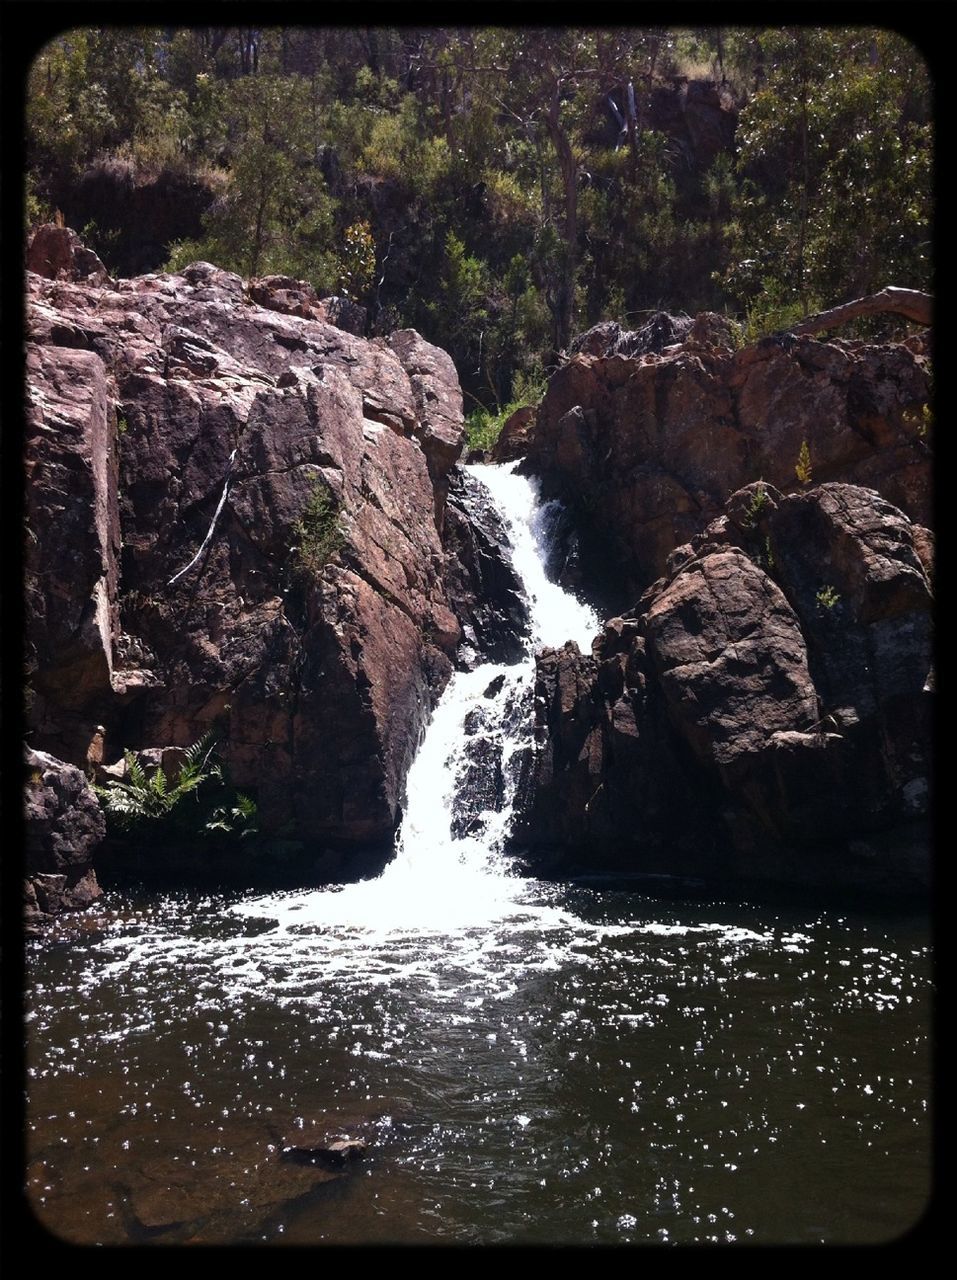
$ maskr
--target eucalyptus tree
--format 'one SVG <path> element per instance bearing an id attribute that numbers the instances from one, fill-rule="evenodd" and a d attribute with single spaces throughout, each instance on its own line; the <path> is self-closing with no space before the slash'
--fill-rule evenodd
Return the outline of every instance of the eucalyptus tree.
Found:
<path id="1" fill-rule="evenodd" d="M 870 28 L 802 28 L 765 30 L 760 36 L 765 78 L 740 114 L 738 168 L 744 185 L 729 232 L 735 264 L 726 277 L 732 292 L 744 300 L 759 294 L 779 304 L 796 304 L 802 315 L 819 305 L 875 292 L 887 283 L 921 289 L 929 284 L 932 134 L 928 69 L 919 51 L 896 33 Z"/>

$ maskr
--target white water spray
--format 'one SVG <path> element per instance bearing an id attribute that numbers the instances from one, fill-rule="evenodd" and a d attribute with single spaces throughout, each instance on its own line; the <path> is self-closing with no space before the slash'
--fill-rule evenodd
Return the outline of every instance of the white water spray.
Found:
<path id="1" fill-rule="evenodd" d="M 513 546 L 512 562 L 529 602 L 530 634 L 524 658 L 512 665 L 488 664 L 453 675 L 433 715 L 407 779 L 407 805 L 394 860 L 377 880 L 286 898 L 286 927 L 337 925 L 381 936 L 433 931 L 450 932 L 517 916 L 550 917 L 553 909 L 529 902 L 525 882 L 510 876 L 502 854 L 515 802 L 518 753 L 531 742 L 531 704 L 536 650 L 574 640 L 586 653 L 600 624 L 596 613 L 546 577 L 547 535 L 557 504 L 540 504 L 534 481 L 516 474 L 514 464 L 470 466 L 466 469 L 490 491 Z M 241 909 L 256 912 L 261 903 L 251 902 Z"/>

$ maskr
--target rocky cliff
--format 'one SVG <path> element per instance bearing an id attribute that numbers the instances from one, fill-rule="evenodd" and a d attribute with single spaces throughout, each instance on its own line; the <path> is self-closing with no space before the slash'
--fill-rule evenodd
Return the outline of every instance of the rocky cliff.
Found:
<path id="1" fill-rule="evenodd" d="M 507 423 L 496 456 L 519 456 L 570 509 L 581 538 L 573 582 L 589 582 L 620 616 L 610 619 L 588 655 L 571 646 L 539 657 L 536 696 L 537 751 L 530 758 L 514 838 L 532 868 L 554 872 L 598 870 L 903 893 L 928 886 L 932 662 L 929 398 L 929 340 L 923 336 L 887 345 L 778 336 L 735 350 L 729 324 L 718 316 L 671 317 L 661 313 L 633 334 L 605 324 L 580 337 L 535 414 Z"/>
<path id="2" fill-rule="evenodd" d="M 571 644 L 539 656 L 536 688 L 537 751 L 528 758 L 524 802 L 513 833 L 531 868 L 553 874 L 598 870 L 698 878 L 712 884 L 733 881 L 895 894 L 919 893 L 930 884 L 929 806 L 931 769 L 932 619 L 929 581 L 910 520 L 871 489 L 832 482 L 788 497 L 762 483 L 732 494 L 721 517 L 670 557 L 669 568 L 627 615 L 609 620 L 587 656 Z"/>
<path id="3" fill-rule="evenodd" d="M 930 524 L 932 488 L 925 408 L 931 393 L 929 339 L 919 335 L 903 343 L 881 344 L 780 335 L 734 350 L 728 321 L 704 313 L 694 321 L 658 315 L 637 333 L 622 333 L 616 325 L 603 325 L 580 338 L 570 359 L 555 373 L 534 419 L 507 427 L 494 452 L 497 458 L 525 456 L 527 470 L 543 477 L 544 493 L 564 500 L 582 533 L 583 569 L 615 611 L 629 604 L 664 570 L 668 555 L 721 513 L 728 495 L 759 478 L 785 492 L 800 488 L 795 469 L 806 443 L 813 482 L 847 482 L 874 488 L 918 524 Z"/>
<path id="4" fill-rule="evenodd" d="M 176 275 L 113 281 L 69 229 L 46 228 L 31 245 L 28 280 L 27 621 L 31 746 L 92 772 L 122 760 L 123 749 L 186 746 L 213 729 L 233 784 L 257 799 L 259 828 L 346 855 L 330 865 L 348 873 L 349 858 L 364 852 L 380 864 L 388 855 L 401 807 L 406 772 L 464 634 L 449 591 L 474 642 L 508 643 L 509 620 L 476 603 L 474 587 L 494 596 L 492 577 L 513 588 L 491 532 L 454 503 L 449 517 L 454 573 L 443 544 L 450 474 L 462 444 L 461 392 L 450 358 L 409 330 L 370 342 L 346 331 L 348 308 L 279 279 L 251 283 L 201 262 Z"/>
<path id="5" fill-rule="evenodd" d="M 462 397 L 450 357 L 409 330 L 368 342 L 355 307 L 280 276 L 249 282 L 202 262 L 174 274 L 115 281 L 69 229 L 45 227 L 30 245 L 28 282 L 26 575 L 28 902 L 35 919 L 94 898 L 104 824 L 87 779 L 122 777 L 126 747 L 174 777 L 182 749 L 212 733 L 232 786 L 255 798 L 261 842 L 254 858 L 225 847 L 225 865 L 254 882 L 264 873 L 263 848 L 297 850 L 296 874 L 316 882 L 372 872 L 390 857 L 409 765 L 452 667 L 518 658 L 527 615 L 499 516 L 457 461 L 462 447 Z M 736 351 L 725 320 L 660 316 L 632 335 L 608 324 L 581 337 L 535 413 L 517 414 L 499 442 L 498 457 L 519 456 L 569 508 L 555 572 L 603 597 L 613 615 L 587 655 L 573 645 L 539 655 L 535 707 L 536 749 L 527 753 L 512 843 L 536 872 L 604 870 L 901 893 L 927 886 L 930 783 L 931 572 L 928 342 L 882 345 L 780 336 Z M 174 877 L 201 873 L 190 843 L 162 855 Z M 156 856 L 126 843 L 120 859 Z"/>

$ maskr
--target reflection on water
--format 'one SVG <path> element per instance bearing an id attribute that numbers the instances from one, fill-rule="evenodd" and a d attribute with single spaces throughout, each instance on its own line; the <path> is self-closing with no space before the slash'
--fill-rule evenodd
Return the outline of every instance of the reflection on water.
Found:
<path id="1" fill-rule="evenodd" d="M 241 899 L 111 899 L 98 933 L 65 947 L 30 944 L 30 1200 L 44 1223 L 70 1240 L 373 1242 L 880 1241 L 900 1234 L 920 1215 L 928 1193 L 928 954 L 922 925 L 824 914 L 810 919 L 747 906 L 663 904 L 628 895 L 517 883 L 513 916 L 482 928 L 364 930 L 318 924 L 317 893 Z M 318 1183 L 278 1159 L 285 1135 L 318 1120 L 361 1131 L 371 1143 L 366 1157 L 347 1177 Z"/>

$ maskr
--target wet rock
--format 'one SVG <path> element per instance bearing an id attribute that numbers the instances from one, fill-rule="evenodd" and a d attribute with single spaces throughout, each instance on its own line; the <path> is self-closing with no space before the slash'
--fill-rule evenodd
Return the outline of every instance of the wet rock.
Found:
<path id="1" fill-rule="evenodd" d="M 62 912 L 86 908 L 101 894 L 91 860 L 105 835 L 105 820 L 98 801 L 82 771 L 45 753 L 27 748 L 25 752 L 25 840 L 24 857 L 26 918 L 29 925 L 34 926 Z"/>
<path id="2" fill-rule="evenodd" d="M 285 1130 L 277 1144 L 282 1160 L 294 1164 L 313 1164 L 329 1170 L 339 1171 L 346 1170 L 361 1158 L 377 1138 L 381 1130 L 391 1128 L 394 1116 L 379 1109 L 365 1112 L 343 1113 L 331 1112 L 298 1119 Z"/>
<path id="3" fill-rule="evenodd" d="M 181 1155 L 162 1155 L 137 1164 L 131 1161 L 117 1171 L 117 1182 L 124 1192 L 133 1240 L 162 1236 L 174 1240 L 188 1238 L 197 1242 L 233 1242 L 239 1237 L 251 1238 L 271 1216 L 291 1202 L 343 1177 L 345 1172 L 310 1162 L 296 1163 L 285 1160 L 275 1144 L 242 1136 L 224 1140 L 221 1151 L 193 1160 Z"/>
<path id="4" fill-rule="evenodd" d="M 445 580 L 451 604 L 461 623 L 463 636 L 472 653 L 472 661 L 511 662 L 520 657 L 528 627 L 528 610 L 520 580 L 510 564 L 511 547 L 506 530 L 484 487 L 464 470 L 456 468 L 451 474 L 445 525 Z"/>
<path id="5" fill-rule="evenodd" d="M 504 685 L 505 678 L 505 674 L 500 674 L 493 679 L 483 692 L 483 696 L 490 699 L 496 697 L 501 691 Z"/>
<path id="6" fill-rule="evenodd" d="M 304 1144 L 301 1139 L 288 1145 L 284 1145 L 281 1152 L 283 1159 L 295 1163 L 314 1163 L 328 1169 L 342 1169 L 361 1158 L 368 1146 L 366 1140 L 359 1138 L 336 1137 L 331 1139 L 324 1139 L 318 1145 Z"/>

